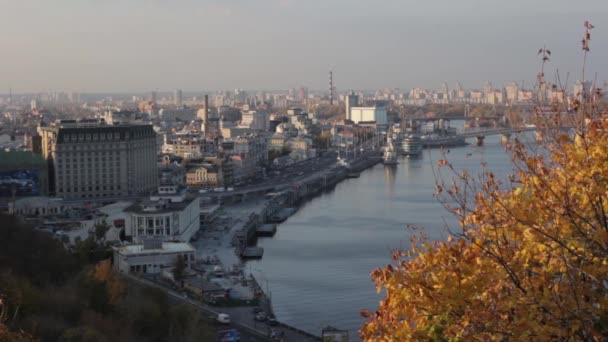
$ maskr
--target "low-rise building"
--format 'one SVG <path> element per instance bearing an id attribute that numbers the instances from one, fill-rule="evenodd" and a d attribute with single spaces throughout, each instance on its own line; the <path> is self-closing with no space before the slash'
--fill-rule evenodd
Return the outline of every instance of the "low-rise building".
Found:
<path id="1" fill-rule="evenodd" d="M 195 260 L 196 251 L 194 247 L 188 243 L 184 242 L 165 242 L 158 240 L 144 240 L 142 244 L 129 245 L 113 247 L 114 255 L 114 268 L 118 271 L 125 273 L 149 273 L 156 274 L 160 273 L 165 269 L 169 269 L 175 266 L 178 256 L 180 256 L 184 259 L 186 270 L 190 270 Z"/>
<path id="2" fill-rule="evenodd" d="M 253 158 L 248 157 L 240 155 L 234 155 L 230 157 L 232 166 L 233 176 L 233 183 L 237 184 L 255 176 L 256 174 L 256 164 Z"/>
<path id="3" fill-rule="evenodd" d="M 190 186 L 203 187 L 219 187 L 224 185 L 223 181 L 223 177 L 221 168 L 216 165 L 208 163 L 203 164 L 192 164 L 188 165 L 186 175 L 186 184 Z"/>
<path id="4" fill-rule="evenodd" d="M 290 157 L 295 160 L 304 160 L 310 158 L 314 158 L 316 154 L 316 150 L 312 148 L 312 140 L 307 138 L 297 138 L 291 139 L 287 142 L 287 145 L 291 151 L 290 153 Z"/>
<path id="5" fill-rule="evenodd" d="M 162 153 L 167 153 L 176 155 L 180 157 L 187 159 L 201 157 L 203 149 L 203 144 L 201 140 L 198 136 L 186 136 L 178 137 L 169 141 L 165 135 L 163 144 L 161 150 Z"/>
<path id="6" fill-rule="evenodd" d="M 276 134 L 274 135 L 269 137 L 268 140 L 268 150 L 271 151 L 281 151 L 286 145 L 286 137 L 281 134 Z"/>
<path id="7" fill-rule="evenodd" d="M 125 234 L 127 238 L 131 238 L 133 242 L 140 242 L 148 238 L 154 238 L 166 241 L 177 241 L 188 242 L 192 237 L 200 228 L 200 198 L 188 195 L 185 188 L 172 185 L 161 186 L 157 194 L 150 196 L 150 198 L 134 203 L 124 211 L 130 214 L 130 225 L 126 227 Z"/>

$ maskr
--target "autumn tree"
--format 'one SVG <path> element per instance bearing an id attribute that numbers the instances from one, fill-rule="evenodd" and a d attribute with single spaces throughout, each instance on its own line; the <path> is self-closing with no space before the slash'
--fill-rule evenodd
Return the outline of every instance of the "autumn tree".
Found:
<path id="1" fill-rule="evenodd" d="M 108 259 L 100 262 L 96 265 L 93 274 L 93 278 L 97 281 L 103 283 L 105 286 L 109 304 L 116 305 L 122 297 L 126 290 L 126 285 L 116 272 L 112 268 L 111 261 Z"/>
<path id="2" fill-rule="evenodd" d="M 598 103 L 600 91 L 596 89 L 579 97 L 571 122 L 564 122 L 559 110 L 538 129 L 542 141 L 536 146 L 516 139 L 509 148 L 517 172 L 503 181 L 486 169 L 479 178 L 455 169 L 449 161 L 440 159 L 440 170 L 457 172 L 451 182 L 438 175 L 437 194 L 459 219 L 459 228 L 445 242 L 433 242 L 423 238 L 413 238 L 411 250 L 394 252 L 394 264 L 374 271 L 372 276 L 379 290 L 385 289 L 385 296 L 376 312 L 362 311 L 368 319 L 359 333 L 365 341 L 453 341 L 459 340 L 498 341 L 603 341 L 608 335 L 608 178 L 608 113 Z M 583 48 L 592 26 L 587 23 Z M 561 130 L 565 126 L 576 127 L 573 133 Z M 544 63 L 550 52 L 541 50 Z"/>
<path id="3" fill-rule="evenodd" d="M 35 338 L 26 333 L 22 332 L 13 332 L 8 329 L 1 321 L 0 324 L 0 342 L 35 342 L 39 340 Z"/>

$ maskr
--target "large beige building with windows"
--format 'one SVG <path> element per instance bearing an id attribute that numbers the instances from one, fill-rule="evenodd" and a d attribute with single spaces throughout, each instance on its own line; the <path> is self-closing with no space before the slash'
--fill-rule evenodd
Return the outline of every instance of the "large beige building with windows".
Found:
<path id="1" fill-rule="evenodd" d="M 110 125 L 98 120 L 62 120 L 50 126 L 42 126 L 38 128 L 42 143 L 42 153 L 49 164 L 50 193 L 66 199 L 107 198 L 144 195 L 156 190 L 158 183 L 156 134 L 151 125 L 138 124 L 118 125 Z"/>

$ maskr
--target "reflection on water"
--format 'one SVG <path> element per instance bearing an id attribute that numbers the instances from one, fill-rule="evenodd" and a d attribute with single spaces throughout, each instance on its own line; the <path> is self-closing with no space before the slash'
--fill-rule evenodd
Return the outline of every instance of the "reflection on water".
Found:
<path id="1" fill-rule="evenodd" d="M 387 194 L 389 198 L 393 196 L 394 192 L 395 184 L 396 171 L 397 165 L 386 165 L 384 166 L 385 174 L 386 194 Z"/>
<path id="2" fill-rule="evenodd" d="M 261 238 L 257 244 L 265 249 L 263 260 L 250 262 L 268 282 L 276 315 L 280 320 L 316 334 L 327 324 L 350 331 L 351 341 L 358 341 L 357 332 L 363 321 L 359 314 L 361 309 L 375 309 L 380 298 L 369 276 L 370 270 L 391 263 L 390 254 L 394 248 L 408 248 L 409 238 L 406 223 L 425 227 L 428 236 L 433 239 L 447 239 L 445 223 L 453 226 L 458 223 L 433 197 L 435 179 L 433 175 L 433 167 L 441 156 L 440 150 L 425 150 L 421 158 L 402 158 L 396 167 L 387 167 L 380 164 L 361 173 L 360 178 L 347 180 L 337 185 L 334 191 L 328 192 L 304 204 L 296 214 L 279 226 L 277 234 L 272 238 Z M 466 168 L 473 174 L 480 172 L 480 162 L 486 162 L 498 176 L 508 174 L 510 170 L 509 157 L 505 154 L 499 137 L 487 137 L 483 147 L 469 146 L 451 149 L 448 157 L 459 169 Z"/>

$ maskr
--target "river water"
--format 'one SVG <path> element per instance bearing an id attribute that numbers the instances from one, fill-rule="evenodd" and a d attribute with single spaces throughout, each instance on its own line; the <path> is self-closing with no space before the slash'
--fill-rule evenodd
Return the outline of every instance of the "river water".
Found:
<path id="1" fill-rule="evenodd" d="M 274 310 L 279 320 L 320 336 L 322 328 L 328 325 L 349 330 L 350 341 L 360 341 L 357 332 L 364 320 L 358 313 L 363 309 L 376 310 L 380 298 L 368 274 L 374 269 L 391 263 L 391 250 L 398 248 L 407 248 L 409 244 L 409 232 L 405 226 L 411 224 L 424 227 L 427 235 L 434 239 L 447 239 L 446 223 L 455 228 L 455 220 L 434 197 L 436 160 L 443 158 L 439 149 L 424 150 L 422 157 L 416 159 L 403 157 L 398 165 L 392 168 L 379 165 L 362 172 L 360 178 L 346 180 L 337 185 L 335 189 L 311 200 L 301 206 L 299 211 L 278 227 L 277 234 L 272 238 L 260 238 L 257 244 L 266 250 L 262 260 L 249 262 L 248 266 L 256 275 L 261 284 L 270 291 Z M 482 161 L 495 173 L 503 176 L 511 172 L 510 158 L 501 144 L 499 136 L 487 137 L 482 148 L 472 145 L 450 149 L 446 157 L 460 169 L 465 168 L 474 174 L 480 173 Z"/>

